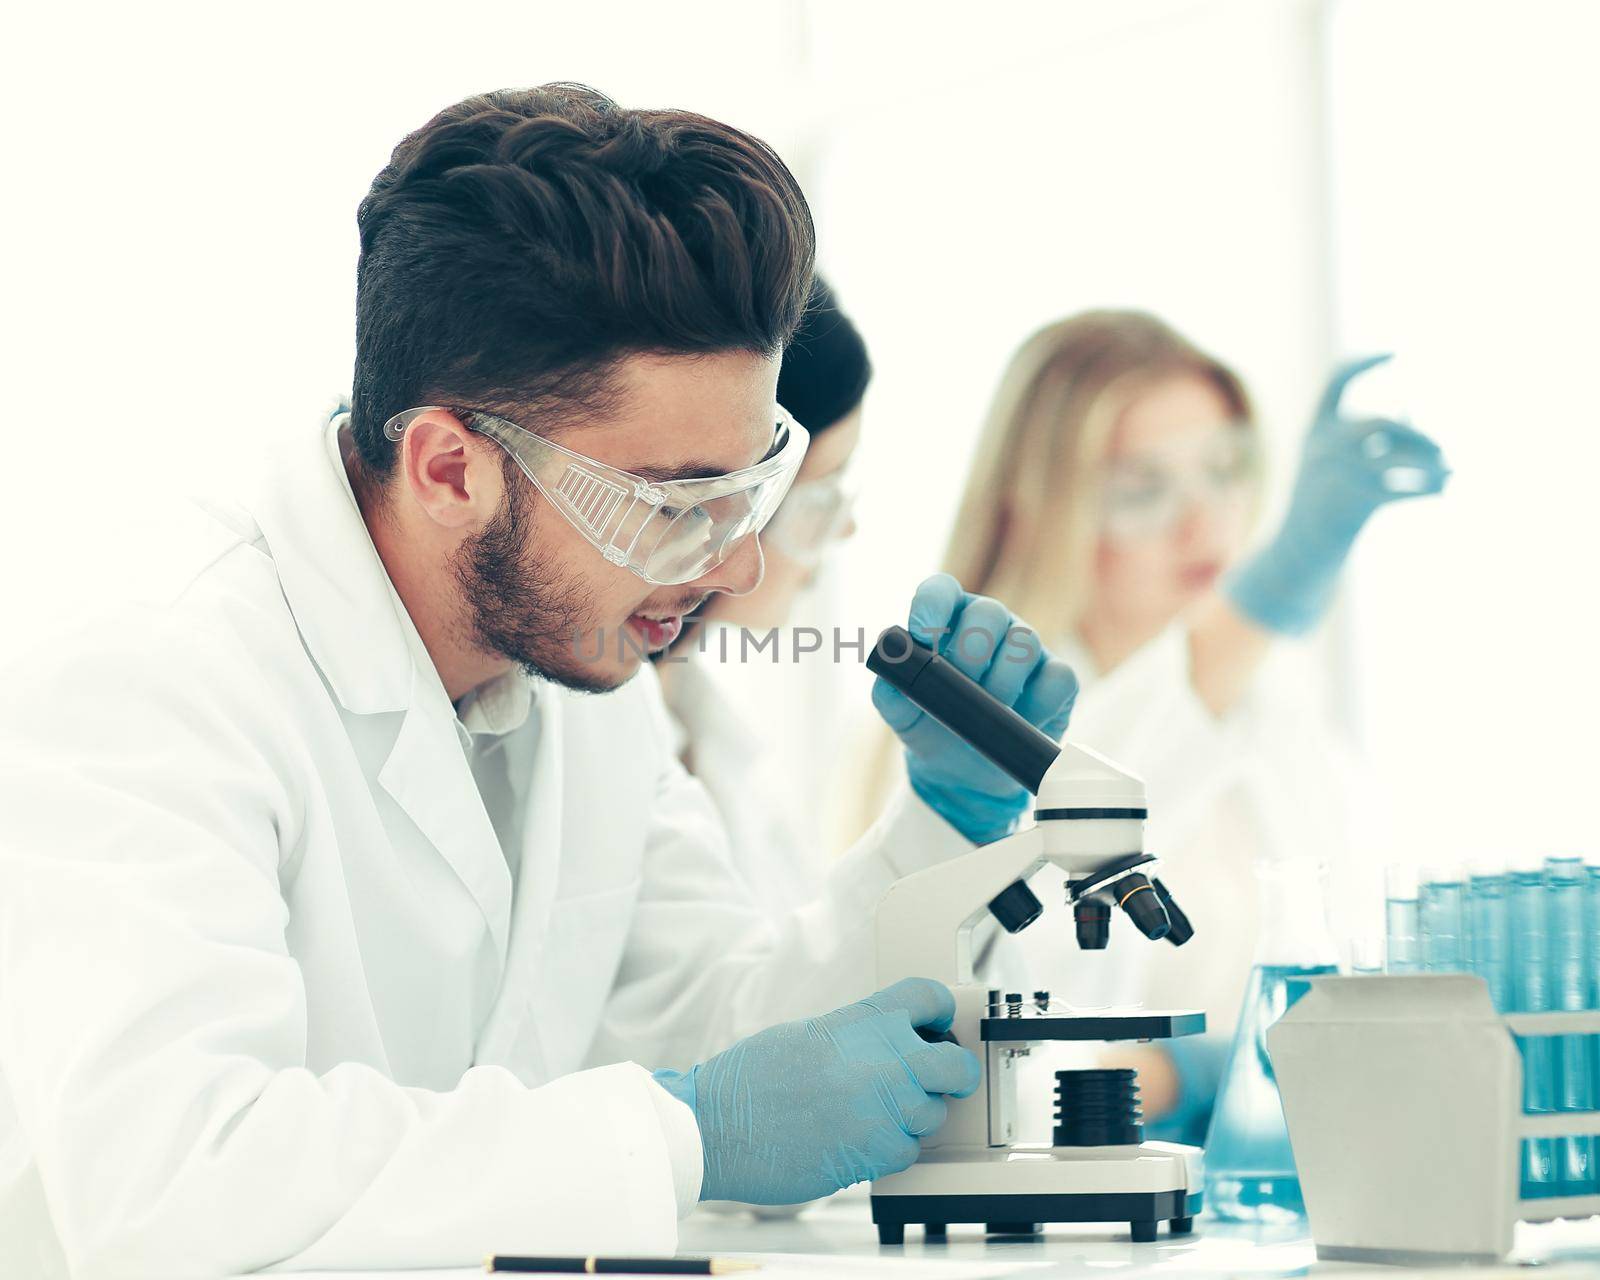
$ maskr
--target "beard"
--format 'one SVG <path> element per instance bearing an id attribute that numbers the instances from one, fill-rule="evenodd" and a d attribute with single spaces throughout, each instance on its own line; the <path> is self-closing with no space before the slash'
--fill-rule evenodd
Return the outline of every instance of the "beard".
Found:
<path id="1" fill-rule="evenodd" d="M 543 569 L 530 553 L 534 531 L 533 497 L 520 473 L 507 477 L 506 500 L 493 519 L 458 548 L 452 558 L 452 568 L 464 602 L 464 625 L 477 649 L 513 660 L 525 673 L 583 692 L 606 692 L 618 686 L 620 680 L 580 654 L 579 636 L 594 630 L 592 596 L 580 581 L 560 579 L 552 569 Z"/>

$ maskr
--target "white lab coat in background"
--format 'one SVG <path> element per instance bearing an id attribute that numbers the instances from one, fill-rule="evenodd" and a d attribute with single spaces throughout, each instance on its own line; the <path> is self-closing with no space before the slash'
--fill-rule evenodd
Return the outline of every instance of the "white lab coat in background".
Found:
<path id="1" fill-rule="evenodd" d="M 719 679 L 714 652 L 705 655 L 692 648 L 662 674 L 662 692 L 670 723 L 672 749 L 708 794 L 723 821 L 732 862 L 755 899 L 769 915 L 780 915 L 815 896 L 824 878 L 828 859 L 803 835 L 796 812 L 797 785 L 775 786 L 769 772 L 773 762 L 768 747 L 769 736 L 781 731 L 768 714 L 765 734 Z"/>
<path id="2" fill-rule="evenodd" d="M 1190 684 L 1187 633 L 1175 625 L 1106 675 L 1098 673 L 1084 647 L 1071 641 L 1050 646 L 1078 673 L 1082 688 L 1067 731 L 1069 739 L 1095 749 L 1145 779 L 1147 790 L 1146 850 L 1159 858 L 1156 872 L 1195 926 L 1195 936 L 1181 948 L 1144 939 L 1120 912 L 1113 914 L 1110 947 L 1097 954 L 1079 950 L 1069 928 L 1025 930 L 1017 939 L 1032 978 L 1074 1004 L 1203 1009 L 1212 1037 L 1231 1037 L 1248 981 L 1260 920 L 1254 865 L 1260 859 L 1309 857 L 1326 865 L 1330 927 L 1336 941 L 1367 930 L 1381 914 L 1381 882 L 1369 832 L 1381 824 L 1371 812 L 1375 800 L 1347 748 L 1319 711 L 1307 655 L 1288 644 L 1276 646 L 1239 705 L 1220 718 L 1203 705 Z M 1085 1063 L 1035 1054 L 1022 1071 L 1025 1129 L 1034 1138 L 1047 1130 L 1052 1070 Z M 1035 878 L 1034 889 L 1049 907 L 1062 898 L 1061 874 L 1045 871 Z"/>
<path id="3" fill-rule="evenodd" d="M 741 660 L 739 629 L 711 624 L 662 670 L 662 685 L 676 753 L 707 791 L 725 825 L 733 864 L 764 911 L 778 918 L 819 893 L 836 858 L 825 837 L 823 817 L 831 789 L 850 785 L 837 771 L 837 751 L 827 747 L 840 736 L 832 704 L 819 694 L 813 671 L 802 661 Z M 938 843 L 937 861 L 973 847 L 950 826 L 942 822 L 928 832 Z"/>
<path id="4" fill-rule="evenodd" d="M 697 1197 L 701 1154 L 691 1114 L 650 1079 L 648 1067 L 689 1064 L 766 1023 L 829 1008 L 871 989 L 871 907 L 891 881 L 949 850 L 948 828 L 907 796 L 839 863 L 816 901 L 777 920 L 751 902 L 705 793 L 677 764 L 651 672 L 602 697 L 508 675 L 454 708 L 384 573 L 348 488 L 332 431 L 299 442 L 258 503 L 196 514 L 166 594 L 39 658 L 0 690 L 0 1274 L 42 1277 L 68 1263 L 81 1277 L 209 1275 L 261 1267 L 438 1266 L 474 1262 L 486 1253 L 672 1253 L 679 1210 Z M 512 812 L 486 808 L 476 737 L 501 730 L 522 803 Z"/>

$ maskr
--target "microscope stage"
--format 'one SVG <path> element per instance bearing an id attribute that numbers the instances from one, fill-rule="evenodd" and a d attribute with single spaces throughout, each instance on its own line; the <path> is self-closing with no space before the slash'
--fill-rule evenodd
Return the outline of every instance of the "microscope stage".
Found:
<path id="1" fill-rule="evenodd" d="M 1203 1033 L 1207 1027 L 1205 1013 L 1198 1011 L 1157 1011 L 1135 1010 L 1049 1015 L 1031 1012 L 1018 1016 L 991 1016 L 980 1019 L 980 1037 L 987 1042 L 1049 1041 L 1056 1040 L 1108 1042 L 1112 1041 L 1164 1039 Z"/>

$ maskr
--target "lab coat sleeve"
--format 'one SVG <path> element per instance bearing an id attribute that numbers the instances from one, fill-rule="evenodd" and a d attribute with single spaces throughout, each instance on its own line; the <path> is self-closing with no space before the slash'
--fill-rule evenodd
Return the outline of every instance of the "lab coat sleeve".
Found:
<path id="1" fill-rule="evenodd" d="M 817 897 L 776 920 L 762 911 L 731 862 L 721 820 L 702 786 L 689 775 L 667 747 L 666 719 L 651 678 L 645 691 L 662 745 L 661 765 L 633 928 L 592 1053 L 593 1062 L 633 1059 L 654 1067 L 685 1068 L 740 1038 L 773 1023 L 816 1014 L 852 1002 L 877 988 L 872 923 L 877 903 L 895 880 L 974 847 L 906 788 L 897 793 L 875 825 L 837 862 Z"/>
<path id="2" fill-rule="evenodd" d="M 704 1171 L 704 1151 L 695 1114 L 688 1105 L 658 1085 L 652 1094 L 652 1100 L 666 1143 L 669 1162 L 672 1168 L 678 1216 L 687 1216 L 699 1203 Z"/>
<path id="3" fill-rule="evenodd" d="M 672 1252 L 678 1195 L 658 1087 L 643 1068 L 625 1064 L 579 1073 L 530 1090 L 501 1067 L 473 1067 L 448 1091 L 403 1087 L 372 1066 L 349 1062 L 317 1074 L 306 1067 L 306 996 L 301 973 L 286 948 L 280 859 L 295 846 L 299 802 L 282 773 L 291 757 L 281 710 L 266 703 L 238 656 L 199 641 L 183 627 L 153 627 L 134 653 L 99 644 L 20 695 L 13 679 L 0 707 L 0 1060 L 63 1250 L 78 1278 L 211 1276 L 266 1267 L 424 1267 L 471 1264 L 487 1253 Z"/>

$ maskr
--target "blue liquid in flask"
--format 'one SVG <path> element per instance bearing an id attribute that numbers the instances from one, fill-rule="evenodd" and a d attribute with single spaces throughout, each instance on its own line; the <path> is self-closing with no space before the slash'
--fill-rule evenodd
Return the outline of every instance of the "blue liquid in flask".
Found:
<path id="1" fill-rule="evenodd" d="M 1266 1032 L 1308 988 L 1305 978 L 1338 972 L 1334 964 L 1258 964 L 1254 968 L 1205 1143 L 1206 1210 L 1226 1220 L 1267 1224 L 1288 1223 L 1304 1216 L 1305 1209 L 1274 1073 L 1266 1047 Z"/>

